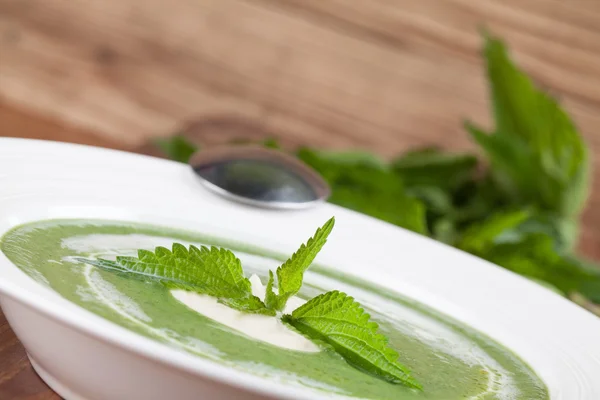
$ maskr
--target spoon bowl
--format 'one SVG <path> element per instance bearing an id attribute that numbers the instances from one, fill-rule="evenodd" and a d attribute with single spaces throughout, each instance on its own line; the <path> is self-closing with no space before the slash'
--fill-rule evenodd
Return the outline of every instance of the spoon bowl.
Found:
<path id="1" fill-rule="evenodd" d="M 300 209 L 310 207 L 326 200 L 330 193 L 329 186 L 318 173 L 297 159 L 280 151 L 256 146 L 226 146 L 201 151 L 193 155 L 189 162 L 192 169 L 208 189 L 228 199 L 255 206 L 276 209 Z"/>

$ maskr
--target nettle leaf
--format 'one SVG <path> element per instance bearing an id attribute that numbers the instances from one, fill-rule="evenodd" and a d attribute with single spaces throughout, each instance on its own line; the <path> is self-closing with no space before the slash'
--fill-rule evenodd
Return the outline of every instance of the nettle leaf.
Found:
<path id="1" fill-rule="evenodd" d="M 284 320 L 309 337 L 323 341 L 329 344 L 349 363 L 360 369 L 392 383 L 401 384 L 414 388 L 421 389 L 421 385 L 412 377 L 410 371 L 404 366 L 398 362 L 398 353 L 388 346 L 388 341 L 385 336 L 377 332 L 378 326 L 353 298 L 339 291 L 331 291 L 316 297 L 284 317 Z"/>
<path id="2" fill-rule="evenodd" d="M 326 242 L 329 235 L 333 228 L 336 220 L 332 216 L 321 228 L 317 229 L 316 233 L 304 244 L 286 261 L 278 268 L 276 272 L 278 283 L 278 295 L 274 295 L 273 288 L 274 278 L 271 271 L 270 276 L 267 286 L 266 302 L 268 307 L 272 307 L 278 310 L 283 310 L 288 299 L 298 293 L 302 285 L 304 273 L 312 263 L 314 259 Z"/>
<path id="3" fill-rule="evenodd" d="M 489 134 L 471 125 L 467 126 L 476 142 L 481 146 L 491 162 L 492 173 L 498 184 L 512 201 L 535 206 L 541 210 L 550 211 L 566 216 L 574 216 L 578 215 L 588 194 L 589 184 L 589 161 L 586 146 L 570 117 L 549 94 L 538 88 L 526 74 L 519 70 L 509 57 L 503 41 L 487 36 L 484 50 L 496 124 L 495 133 Z"/>
<path id="4" fill-rule="evenodd" d="M 174 243 L 171 250 L 164 247 L 157 247 L 154 252 L 146 250 L 138 250 L 138 257 L 118 256 L 115 261 L 101 259 L 97 260 L 79 259 L 89 264 L 102 268 L 148 279 L 159 281 L 169 288 L 187 290 L 216 297 L 223 303 L 241 311 L 270 314 L 274 314 L 273 310 L 268 310 L 262 301 L 252 294 L 250 281 L 244 276 L 240 260 L 229 250 L 222 248 L 202 246 L 198 247 L 191 245 L 188 250 L 184 245 Z"/>

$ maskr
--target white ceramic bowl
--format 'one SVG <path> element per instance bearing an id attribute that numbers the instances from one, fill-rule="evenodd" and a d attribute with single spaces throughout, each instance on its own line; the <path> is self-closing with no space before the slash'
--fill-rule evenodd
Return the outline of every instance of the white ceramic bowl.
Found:
<path id="1" fill-rule="evenodd" d="M 235 204 L 209 193 L 200 185 L 190 169 L 178 163 L 121 152 L 83 146 L 30 140 L 0 139 L 0 235 L 18 224 L 49 218 L 100 218 L 137 221 L 194 230 L 201 226 L 204 232 L 289 253 L 329 217 L 336 215 L 336 229 L 317 260 L 325 264 L 406 295 L 455 318 L 487 334 L 516 353 L 530 365 L 548 386 L 552 400 L 600 400 L 600 319 L 548 290 L 501 268 L 429 239 L 374 219 L 328 204 L 301 211 L 272 211 Z M 179 351 L 129 331 L 82 309 L 32 280 L 0 253 L 0 303 L 10 324 L 23 343 L 37 372 L 56 391 L 68 400 L 171 399 L 241 399 L 276 398 L 315 399 L 315 393 L 255 377 Z"/>

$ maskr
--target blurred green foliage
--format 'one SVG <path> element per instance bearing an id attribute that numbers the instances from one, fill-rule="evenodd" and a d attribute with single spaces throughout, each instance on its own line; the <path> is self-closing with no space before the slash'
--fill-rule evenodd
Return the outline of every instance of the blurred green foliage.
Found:
<path id="1" fill-rule="evenodd" d="M 447 243 L 526 277 L 570 298 L 597 314 L 599 307 L 592 302 L 600 303 L 600 269 L 572 253 L 579 234 L 579 216 L 589 192 L 589 158 L 586 146 L 568 115 L 551 96 L 535 86 L 531 79 L 512 62 L 503 41 L 485 34 L 484 54 L 496 127 L 489 133 L 469 122 L 464 125 L 481 151 L 481 158 L 474 154 L 446 152 L 434 147 L 413 150 L 400 155 L 390 162 L 368 152 L 360 151 L 337 152 L 303 148 L 296 151 L 295 155 L 322 175 L 333 189 L 329 202 L 357 211 Z M 167 155 L 174 159 L 185 162 L 197 147 L 176 135 L 172 140 L 159 143 Z M 276 149 L 281 148 L 275 139 L 267 139 L 262 145 Z"/>

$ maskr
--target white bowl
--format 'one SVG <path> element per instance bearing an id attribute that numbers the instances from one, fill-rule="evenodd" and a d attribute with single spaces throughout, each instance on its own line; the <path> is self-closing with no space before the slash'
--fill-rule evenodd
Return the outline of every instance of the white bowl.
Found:
<path id="1" fill-rule="evenodd" d="M 459 320 L 488 335 L 513 351 L 529 364 L 547 385 L 552 399 L 577 400 L 600 399 L 600 319 L 548 290 L 499 267 L 424 237 L 351 211 L 327 204 L 303 211 L 270 211 L 231 203 L 206 191 L 187 167 L 178 163 L 127 153 L 84 146 L 18 139 L 0 139 L 0 235 L 18 224 L 50 218 L 98 218 L 137 221 L 187 229 L 202 226 L 203 231 L 261 246 L 268 243 L 271 248 L 289 253 L 332 214 L 336 216 L 336 230 L 318 258 L 324 264 L 344 267 L 344 272 L 401 293 Z M 120 327 L 77 306 L 32 280 L 0 253 L 0 303 L 10 324 L 24 345 L 36 371 L 57 393 L 70 400 L 171 399 L 239 399 L 278 398 L 315 399 L 314 392 L 258 378 L 179 351 Z"/>

